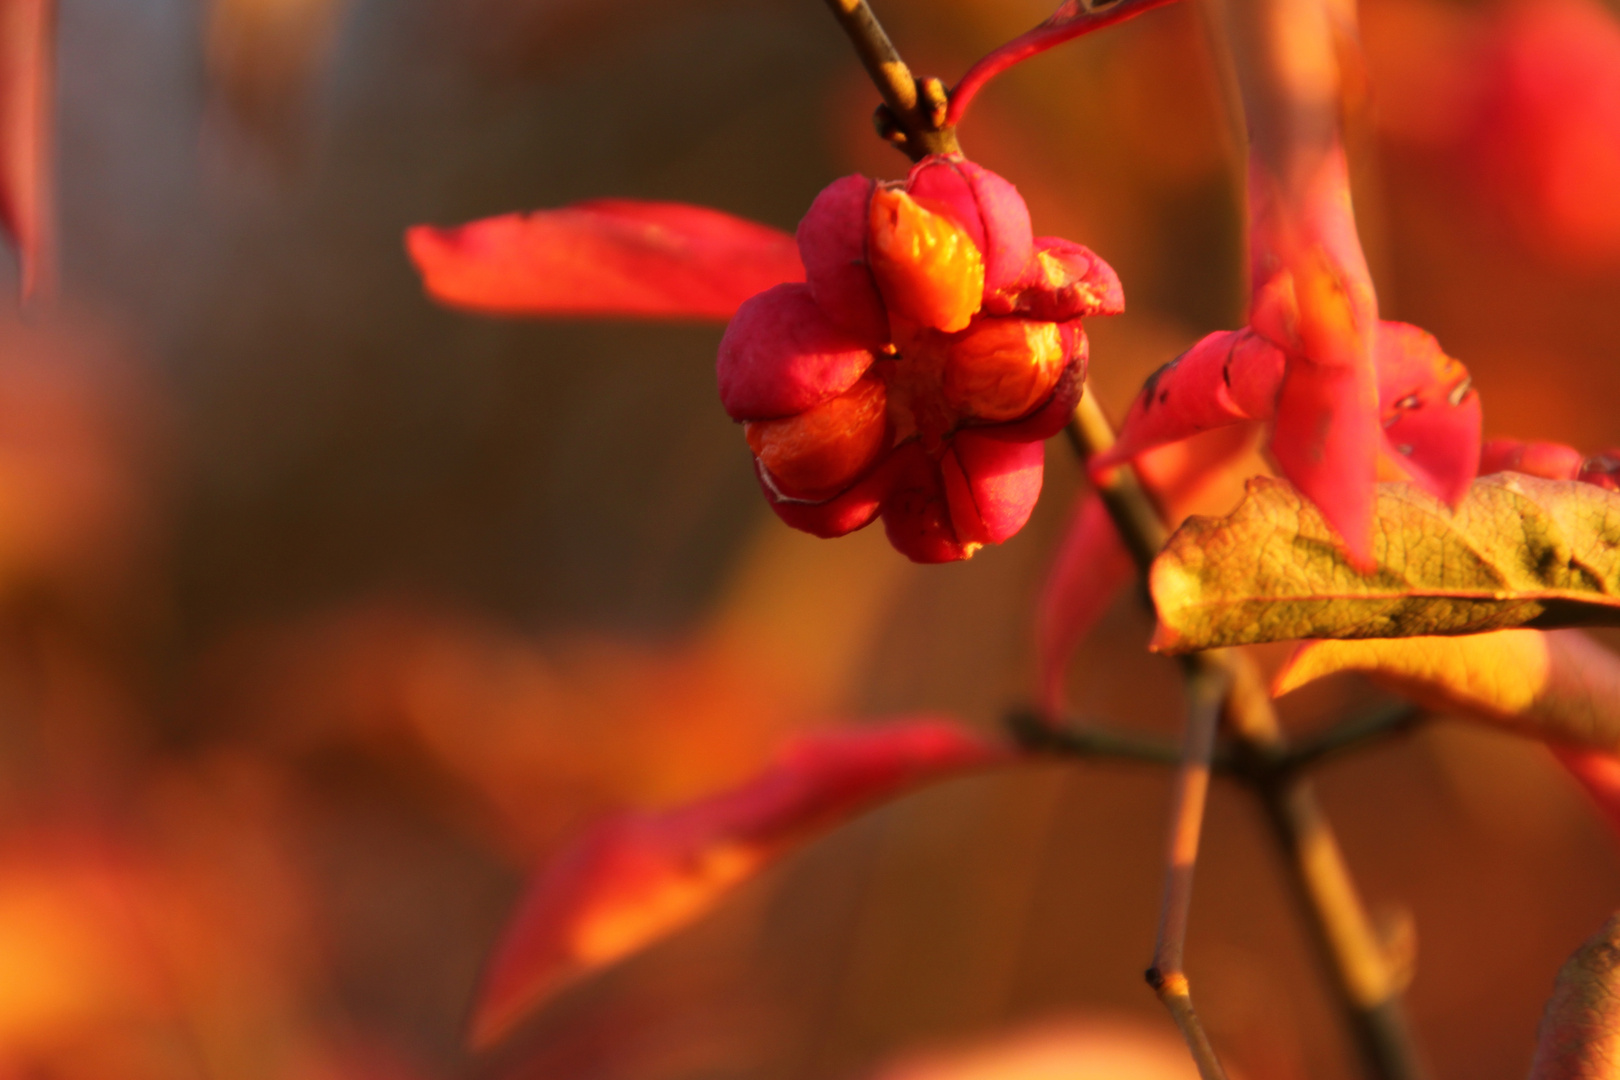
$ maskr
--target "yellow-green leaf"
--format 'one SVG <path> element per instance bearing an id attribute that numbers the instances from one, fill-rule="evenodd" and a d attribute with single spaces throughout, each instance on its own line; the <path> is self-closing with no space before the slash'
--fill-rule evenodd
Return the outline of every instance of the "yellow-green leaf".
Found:
<path id="1" fill-rule="evenodd" d="M 1151 586 L 1160 621 L 1153 648 L 1171 654 L 1218 646 L 1306 638 L 1375 638 L 1468 634 L 1517 626 L 1620 625 L 1620 496 L 1593 485 L 1503 473 L 1477 480 L 1455 510 L 1409 484 L 1379 484 L 1372 569 L 1364 574 L 1353 565 L 1317 509 L 1286 483 L 1268 478 L 1251 479 L 1244 501 L 1225 519 L 1192 518 L 1177 531 L 1152 567 Z"/>
<path id="2" fill-rule="evenodd" d="M 1615 1076 L 1620 1062 L 1620 916 L 1615 916 L 1595 935 L 1586 941 L 1562 967 L 1542 1020 L 1529 1080 L 1606 1080 Z"/>

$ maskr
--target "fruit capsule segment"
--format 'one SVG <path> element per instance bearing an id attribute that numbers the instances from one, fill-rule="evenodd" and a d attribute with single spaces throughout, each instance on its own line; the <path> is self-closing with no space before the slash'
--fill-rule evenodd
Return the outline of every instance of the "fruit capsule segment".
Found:
<path id="1" fill-rule="evenodd" d="M 954 338 L 948 348 L 943 381 L 943 393 L 948 404 L 961 416 L 996 422 L 1016 419 L 1032 411 L 1052 392 L 1066 362 L 1061 331 L 1056 323 L 1009 318 L 984 320 Z"/>
<path id="2" fill-rule="evenodd" d="M 880 188 L 873 194 L 869 210 L 869 265 L 891 315 L 946 332 L 963 331 L 980 308 L 984 293 L 985 269 L 982 255 L 967 232 L 951 216 L 931 210 L 901 190 Z"/>
<path id="3" fill-rule="evenodd" d="M 827 499 L 844 490 L 874 462 L 887 443 L 886 392 L 881 378 L 869 374 L 844 393 L 798 415 L 782 419 L 748 422 L 743 425 L 747 441 L 782 495 L 805 500 Z"/>

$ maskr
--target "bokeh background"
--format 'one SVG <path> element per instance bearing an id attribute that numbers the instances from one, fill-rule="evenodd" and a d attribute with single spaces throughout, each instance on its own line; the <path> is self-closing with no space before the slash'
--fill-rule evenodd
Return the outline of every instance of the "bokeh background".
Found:
<path id="1" fill-rule="evenodd" d="M 848 1080 L 903 1057 L 1065 1017 L 1169 1037 L 1140 973 L 1152 946 L 1169 775 L 1127 765 L 1045 765 L 947 784 L 860 819 L 750 883 L 698 924 L 567 994 L 493 1058 L 470 1059 L 460 1037 L 478 971 L 530 867 L 609 807 L 669 805 L 746 777 L 794 730 L 942 710 L 988 731 L 1033 688 L 1030 606 L 1082 483 L 1060 440 L 1050 446 L 1047 494 L 1023 534 L 961 566 L 907 565 L 874 531 L 827 543 L 787 531 L 759 498 L 742 438 L 718 406 L 712 327 L 487 320 L 425 302 L 402 250 L 402 229 L 605 195 L 697 201 L 789 229 L 820 187 L 848 170 L 898 176 L 905 162 L 870 133 L 874 95 L 824 7 L 813 0 L 61 0 L 58 84 L 61 299 L 0 323 L 0 1078 L 407 1080 L 475 1075 L 610 1080 Z M 1474 372 L 1490 434 L 1559 439 L 1592 451 L 1620 442 L 1620 24 L 1600 0 L 1365 0 L 1352 129 L 1359 213 L 1386 316 L 1422 324 Z M 1620 902 L 1620 859 L 1579 795 L 1537 746 L 1453 723 L 1325 768 L 1321 790 L 1369 901 L 1395 933 L 1416 928 L 1412 1015 L 1439 1077 L 1522 1077 L 1556 967 Z M 1170 8 L 1034 60 L 987 89 L 961 134 L 969 153 L 1020 186 L 1040 232 L 1082 239 L 1121 271 L 1130 313 L 1093 323 L 1093 386 L 1116 417 L 1147 373 L 1207 331 L 1236 325 L 1242 308 L 1236 138 L 1198 10 Z M 1347 1047 L 1258 814 L 1243 792 L 1215 788 L 1188 957 L 1214 1037 L 1246 1078 L 1350 1078 Z M 1084 713 L 1170 735 L 1180 724 L 1175 667 L 1144 653 L 1150 618 L 1125 595 L 1074 660 L 1070 690 Z M 951 79 L 983 52 L 1048 14 L 1046 0 L 879 0 L 878 11 L 915 68 Z M 1297 731 L 1379 698 L 1349 678 L 1284 703 Z"/>

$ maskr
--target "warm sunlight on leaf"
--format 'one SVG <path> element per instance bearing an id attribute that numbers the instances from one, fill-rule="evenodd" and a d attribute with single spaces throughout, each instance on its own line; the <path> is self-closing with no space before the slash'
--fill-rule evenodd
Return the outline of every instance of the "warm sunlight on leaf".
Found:
<path id="1" fill-rule="evenodd" d="M 1319 511 L 1286 484 L 1262 478 L 1251 481 L 1245 501 L 1226 519 L 1193 518 L 1177 531 L 1154 565 L 1150 583 L 1160 619 L 1154 648 L 1171 653 L 1235 644 L 1307 638 L 1370 638 L 1474 633 L 1517 626 L 1551 627 L 1620 622 L 1620 497 L 1589 484 L 1551 481 L 1505 472 L 1476 481 L 1456 510 L 1407 484 L 1379 484 L 1373 572 L 1362 575 L 1351 565 Z"/>
<path id="2" fill-rule="evenodd" d="M 471 1041 L 479 1047 L 491 1045 L 564 985 L 642 947 L 698 917 L 736 884 L 817 832 L 920 785 L 1005 760 L 1008 752 L 949 721 L 917 720 L 801 738 L 753 780 L 706 799 L 667 811 L 626 813 L 601 822 L 545 867 L 530 885 L 487 969 L 472 1022 Z"/>
<path id="3" fill-rule="evenodd" d="M 1560 970 L 1538 1032 L 1537 1046 L 1530 1073 L 1530 1080 L 1608 1080 L 1616 1075 L 1616 1066 L 1620 1059 L 1620 916 L 1612 917 L 1596 935 L 1581 945 Z"/>
<path id="4" fill-rule="evenodd" d="M 1429 707 L 1465 711 L 1541 739 L 1600 750 L 1620 751 L 1620 657 L 1579 631 L 1512 629 L 1466 636 L 1308 642 L 1297 650 L 1275 679 L 1273 693 L 1280 696 L 1333 673 L 1348 671 L 1361 672 Z"/>
<path id="5" fill-rule="evenodd" d="M 713 320 L 728 320 L 744 300 L 774 285 L 805 279 L 794 238 L 778 230 L 711 209 L 679 203 L 600 199 L 552 210 L 497 216 L 450 228 L 416 226 L 407 231 L 407 247 L 431 296 L 449 306 L 505 315 L 626 317 Z"/>
<path id="6" fill-rule="evenodd" d="M 1580 782 L 1613 828 L 1620 827 L 1620 657 L 1579 630 L 1545 631 L 1514 629 L 1465 636 L 1307 642 L 1297 650 L 1274 680 L 1273 692 L 1277 697 L 1336 672 L 1355 671 L 1434 710 L 1459 712 L 1548 742 L 1555 756 Z"/>

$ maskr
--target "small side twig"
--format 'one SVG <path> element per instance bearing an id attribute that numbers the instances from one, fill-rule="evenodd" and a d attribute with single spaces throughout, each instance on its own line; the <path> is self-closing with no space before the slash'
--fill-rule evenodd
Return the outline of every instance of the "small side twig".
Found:
<path id="1" fill-rule="evenodd" d="M 1203 1080 L 1224 1080 L 1226 1075 L 1195 1011 L 1184 966 L 1184 953 L 1195 868 L 1211 773 L 1211 760 L 1227 686 L 1226 675 L 1215 668 L 1191 673 L 1187 684 L 1189 707 L 1181 764 L 1174 789 L 1164 898 L 1152 965 L 1145 977 L 1180 1028 Z"/>
<path id="2" fill-rule="evenodd" d="M 884 101 L 875 118 L 879 134 L 916 161 L 931 154 L 960 153 L 953 124 L 947 121 L 948 95 L 939 79 L 917 80 L 865 0 L 825 0 L 829 8 L 846 33 Z"/>
<path id="3" fill-rule="evenodd" d="M 1066 756 L 1123 760 L 1166 766 L 1178 766 L 1182 755 L 1178 747 L 1166 741 L 1101 727 L 1091 723 L 1057 725 L 1033 709 L 1017 709 L 1007 715 L 1006 724 L 1014 739 L 1025 750 Z"/>

